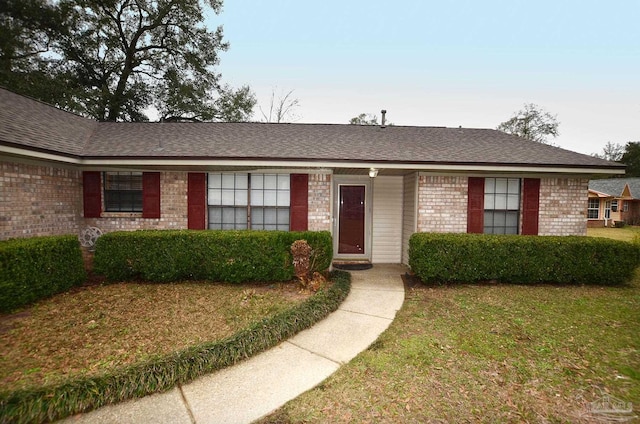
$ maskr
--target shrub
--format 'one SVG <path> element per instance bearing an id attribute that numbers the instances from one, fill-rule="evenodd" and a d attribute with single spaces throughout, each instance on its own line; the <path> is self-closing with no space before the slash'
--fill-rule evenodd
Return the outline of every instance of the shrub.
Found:
<path id="1" fill-rule="evenodd" d="M 294 275 L 290 247 L 295 240 L 304 239 L 310 244 L 316 256 L 316 270 L 324 270 L 329 267 L 332 256 L 332 240 L 329 232 L 238 231 L 227 231 L 158 230 L 152 231 L 118 232 L 105 234 L 97 241 L 94 262 L 94 271 L 105 276 L 112 281 L 128 280 L 137 278 L 154 282 L 165 282 L 190 279 L 229 282 L 274 281 L 287 281 L 292 279 Z"/>
<path id="2" fill-rule="evenodd" d="M 21 390 L 9 393 L 0 393 L 0 423 L 15 422 L 19 423 L 53 421 L 73 414 L 92 410 L 104 405 L 167 390 L 178 384 L 184 384 L 198 377 L 234 364 L 276 345 L 300 331 L 309 327 L 337 309 L 350 291 L 350 274 L 336 270 L 332 274 L 333 286 L 320 291 L 299 305 L 256 323 L 224 340 L 194 346 L 182 351 L 152 359 L 147 362 L 132 365 L 110 374 L 89 378 L 79 378 L 61 385 Z"/>
<path id="3" fill-rule="evenodd" d="M 62 236 L 40 237 L 21 239 L 14 239 L 0 242 L 0 312 L 8 312 L 47 297 L 67 290 L 73 286 L 83 283 L 86 278 L 80 246 L 76 237 L 72 235 Z"/>
<path id="4" fill-rule="evenodd" d="M 640 262 L 639 247 L 633 243 L 601 238 L 570 236 L 505 236 L 474 234 L 446 234 L 416 233 L 411 236 L 409 248 L 409 264 L 413 272 L 425 282 L 471 282 L 492 280 L 511 283 L 525 283 L 596 284 L 611 285 L 624 283 L 632 278 L 634 270 Z"/>

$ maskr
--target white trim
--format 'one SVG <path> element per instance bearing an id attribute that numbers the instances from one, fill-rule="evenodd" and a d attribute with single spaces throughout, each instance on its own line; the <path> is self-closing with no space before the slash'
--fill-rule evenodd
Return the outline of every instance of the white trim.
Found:
<path id="1" fill-rule="evenodd" d="M 372 248 L 372 217 L 373 195 L 373 189 L 370 177 L 366 176 L 338 175 L 334 175 L 332 186 L 333 188 L 333 198 L 332 202 L 333 208 L 333 224 L 332 228 L 334 244 L 334 259 L 345 260 L 371 260 Z M 365 249 L 364 254 L 342 254 L 338 253 L 339 247 L 339 214 L 340 209 L 339 200 L 340 186 L 365 186 L 365 226 L 364 230 L 365 242 Z"/>

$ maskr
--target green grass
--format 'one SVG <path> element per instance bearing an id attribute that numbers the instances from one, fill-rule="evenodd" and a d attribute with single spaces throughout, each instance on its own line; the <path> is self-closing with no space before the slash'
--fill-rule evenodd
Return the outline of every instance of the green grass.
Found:
<path id="1" fill-rule="evenodd" d="M 640 227 L 632 226 L 626 226 L 622 228 L 587 228 L 587 235 L 591 237 L 602 237 L 625 241 L 634 241 L 634 239 L 640 235 Z"/>
<path id="2" fill-rule="evenodd" d="M 319 422 L 589 422 L 589 405 L 606 393 L 633 404 L 636 416 L 640 414 L 640 277 L 627 287 L 597 287 L 488 285 L 418 286 L 408 291 L 404 305 L 389 329 L 368 349 L 318 387 L 291 401 L 261 423 Z"/>

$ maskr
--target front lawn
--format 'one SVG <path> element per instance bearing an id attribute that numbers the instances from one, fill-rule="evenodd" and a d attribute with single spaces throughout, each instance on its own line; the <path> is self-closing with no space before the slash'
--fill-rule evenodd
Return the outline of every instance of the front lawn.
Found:
<path id="1" fill-rule="evenodd" d="M 608 394 L 633 405 L 635 414 L 640 416 L 640 277 L 627 287 L 605 287 L 489 285 L 426 286 L 419 283 L 407 290 L 404 306 L 388 330 L 368 349 L 318 387 L 291 401 L 261 423 L 319 422 L 591 422 L 603 416 L 594 415 L 591 403 Z"/>
<path id="2" fill-rule="evenodd" d="M 621 228 L 587 228 L 587 235 L 591 237 L 602 237 L 625 241 L 633 241 L 636 237 L 640 236 L 640 227 L 634 226 L 626 226 Z"/>
<path id="3" fill-rule="evenodd" d="M 58 383 L 70 377 L 91 376 L 112 371 L 122 366 L 184 349 L 197 344 L 223 339 L 254 322 L 282 311 L 302 302 L 309 295 L 301 295 L 295 283 L 236 285 L 192 282 L 173 284 L 146 284 L 124 283 L 76 289 L 41 302 L 17 314 L 0 316 L 0 387 L 6 391 Z"/>

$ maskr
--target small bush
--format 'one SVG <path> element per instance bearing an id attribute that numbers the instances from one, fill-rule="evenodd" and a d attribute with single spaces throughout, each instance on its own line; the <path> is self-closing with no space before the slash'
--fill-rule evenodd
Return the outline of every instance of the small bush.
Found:
<path id="1" fill-rule="evenodd" d="M 67 290 L 84 282 L 86 278 L 80 246 L 76 237 L 72 235 L 62 236 L 40 237 L 24 239 L 14 239 L 0 242 L 0 312 L 8 312 L 39 300 Z"/>
<path id="2" fill-rule="evenodd" d="M 624 221 L 615 221 L 614 223 L 614 227 L 617 228 L 624 228 L 626 226 L 626 222 Z"/>
<path id="3" fill-rule="evenodd" d="M 621 284 L 631 279 L 634 271 L 640 262 L 640 250 L 637 244 L 602 238 L 571 236 L 564 237 L 548 236 L 505 236 L 474 234 L 446 234 L 416 233 L 410 238 L 409 255 L 409 264 L 413 272 L 425 282 L 473 282 L 494 280 L 507 283 L 525 283 L 595 284 L 610 285 Z"/>
<path id="4" fill-rule="evenodd" d="M 330 265 L 332 254 L 332 240 L 329 232 L 237 231 L 215 231 L 166 230 L 156 231 L 117 232 L 105 234 L 97 241 L 94 262 L 94 271 L 112 281 L 139 279 L 154 282 L 165 282 L 181 280 L 204 280 L 236 283 L 258 281 L 289 281 L 295 276 L 290 250 L 291 244 L 298 239 L 305 239 L 311 246 L 315 256 L 315 271 L 325 271 Z"/>
<path id="5" fill-rule="evenodd" d="M 132 365 L 110 374 L 91 378 L 79 378 L 60 385 L 11 392 L 0 393 L 0 423 L 10 422 L 23 423 L 52 421 L 109 404 L 168 390 L 178 384 L 183 384 L 203 375 L 237 363 L 278 344 L 283 340 L 316 323 L 338 308 L 350 291 L 350 274 L 336 270 L 332 274 L 333 286 L 320 291 L 299 305 L 256 323 L 228 338 L 217 342 L 206 343 L 141 363 Z"/>

